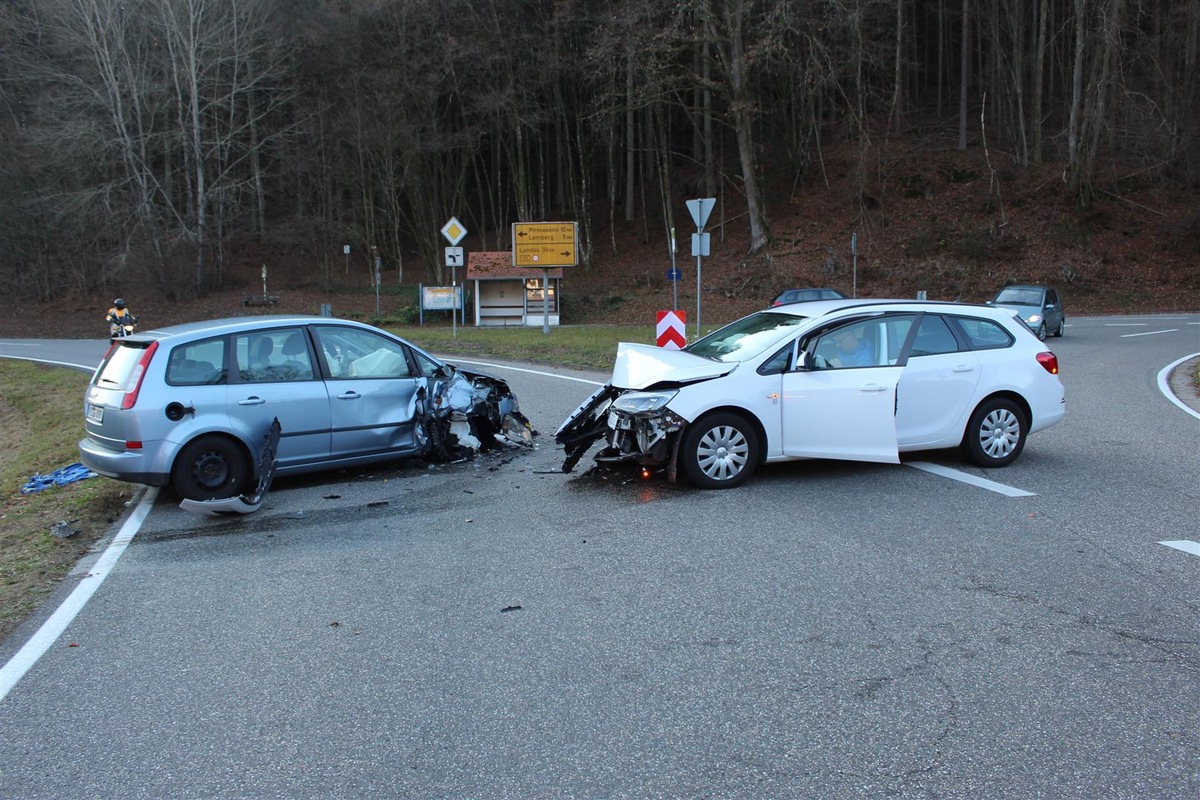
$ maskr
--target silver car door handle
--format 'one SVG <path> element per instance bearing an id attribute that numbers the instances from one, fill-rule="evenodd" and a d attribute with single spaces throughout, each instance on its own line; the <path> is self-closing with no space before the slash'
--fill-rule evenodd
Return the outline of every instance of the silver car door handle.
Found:
<path id="1" fill-rule="evenodd" d="M 245 406 L 261 405 L 266 403 L 265 399 L 255 396 L 251 396 L 251 397 L 244 399 L 238 401 L 238 405 Z"/>
<path id="2" fill-rule="evenodd" d="M 355 391 L 349 391 L 344 393 L 337 395 L 338 399 L 343 399 L 347 400 L 354 399 L 358 399 L 362 396 Z"/>
<path id="3" fill-rule="evenodd" d="M 876 383 L 870 383 L 872 384 L 867 384 L 860 387 L 860 391 L 869 392 L 879 392 L 886 391 L 887 387 Z"/>
<path id="4" fill-rule="evenodd" d="M 956 373 L 962 373 L 974 371 L 974 367 L 971 365 L 959 365 L 954 367 L 952 371 Z"/>

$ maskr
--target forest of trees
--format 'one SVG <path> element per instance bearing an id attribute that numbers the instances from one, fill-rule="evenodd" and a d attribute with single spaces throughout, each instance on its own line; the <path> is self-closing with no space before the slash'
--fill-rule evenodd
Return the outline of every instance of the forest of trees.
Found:
<path id="1" fill-rule="evenodd" d="M 839 145 L 860 154 L 852 180 L 866 188 L 889 139 L 938 138 L 945 148 L 987 147 L 1014 167 L 1061 162 L 1068 198 L 1086 208 L 1111 179 L 1103 164 L 1122 163 L 1143 180 L 1192 187 L 1200 178 L 1200 0 L 346 0 L 0 0 L 0 281 L 29 300 L 44 300 L 137 274 L 173 297 L 219 288 L 231 251 L 240 241 L 269 239 L 302 248 L 326 280 L 336 279 L 343 243 L 378 250 L 403 279 L 441 281 L 440 225 L 454 214 L 489 248 L 506 248 L 510 222 L 548 219 L 578 219 L 585 263 L 617 241 L 598 241 L 592 231 L 626 219 L 662 231 L 676 225 L 680 198 L 722 195 L 748 227 L 751 253 L 770 245 L 771 221 L 763 174 L 795 184 L 825 180 L 823 151 Z M 406 277 L 404 253 L 419 273 Z"/>

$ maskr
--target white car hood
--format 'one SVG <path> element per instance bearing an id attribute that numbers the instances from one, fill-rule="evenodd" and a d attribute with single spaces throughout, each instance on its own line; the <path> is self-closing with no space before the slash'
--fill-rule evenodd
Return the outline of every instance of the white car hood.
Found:
<path id="1" fill-rule="evenodd" d="M 717 362 L 707 358 L 682 351 L 666 349 L 650 345 L 619 342 L 611 382 L 613 386 L 623 389 L 640 390 L 659 382 L 666 381 L 685 383 L 718 377 L 727 374 L 736 367 L 736 363 Z"/>

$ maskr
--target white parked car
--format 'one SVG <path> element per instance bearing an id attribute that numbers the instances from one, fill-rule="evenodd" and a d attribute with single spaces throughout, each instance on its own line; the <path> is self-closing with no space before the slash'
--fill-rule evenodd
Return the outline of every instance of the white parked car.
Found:
<path id="1" fill-rule="evenodd" d="M 1005 466 L 1018 457 L 1029 435 L 1062 421 L 1066 403 L 1056 356 L 1009 310 L 978 305 L 914 301 L 845 299 L 792 304 L 763 310 L 729 324 L 679 351 L 628 343 L 619 344 L 611 382 L 587 399 L 558 429 L 555 440 L 567 451 L 563 470 L 569 472 L 598 439 L 605 444 L 595 457 L 598 462 L 632 461 L 647 467 L 665 467 L 672 482 L 679 468 L 699 488 L 728 488 L 742 484 L 760 464 L 799 459 L 818 458 L 897 463 L 903 452 L 960 447 L 974 463 L 987 467 Z"/>

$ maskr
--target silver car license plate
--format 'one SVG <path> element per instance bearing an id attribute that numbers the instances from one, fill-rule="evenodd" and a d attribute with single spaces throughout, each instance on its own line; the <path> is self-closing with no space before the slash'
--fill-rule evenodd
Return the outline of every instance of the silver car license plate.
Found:
<path id="1" fill-rule="evenodd" d="M 104 407 L 90 404 L 89 403 L 86 414 L 88 421 L 99 423 L 103 422 Z"/>

